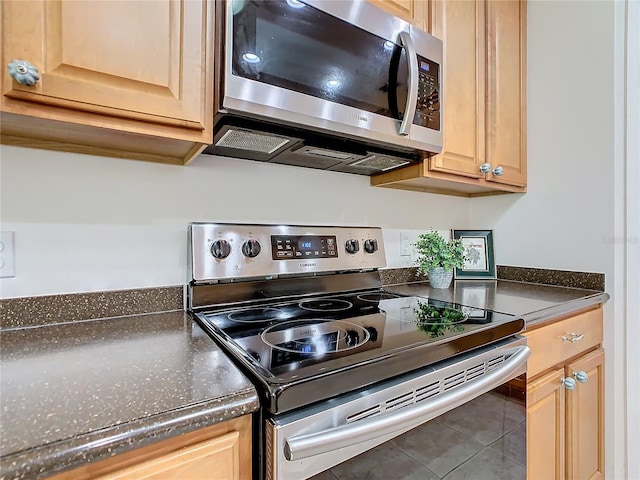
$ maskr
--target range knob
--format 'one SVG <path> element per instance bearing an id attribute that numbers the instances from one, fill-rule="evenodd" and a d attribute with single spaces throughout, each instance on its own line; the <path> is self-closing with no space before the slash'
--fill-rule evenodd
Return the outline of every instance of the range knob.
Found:
<path id="1" fill-rule="evenodd" d="M 350 239 L 345 242 L 345 249 L 348 253 L 353 254 L 354 254 L 359 251 L 359 241 L 355 239 Z"/>
<path id="2" fill-rule="evenodd" d="M 364 249 L 366 252 L 371 254 L 377 251 L 378 247 L 377 240 L 373 239 L 366 239 L 364 243 Z"/>
<path id="3" fill-rule="evenodd" d="M 357 346 L 359 344 L 360 338 L 360 337 L 357 331 L 353 330 L 347 330 L 346 338 L 345 341 L 348 346 L 353 347 Z"/>
<path id="4" fill-rule="evenodd" d="M 254 258 L 260 253 L 261 249 L 261 244 L 256 240 L 252 239 L 244 242 L 242 247 L 242 251 L 245 256 L 250 258 Z"/>
<path id="5" fill-rule="evenodd" d="M 214 257 L 219 259 L 223 259 L 229 256 L 231 252 L 231 247 L 228 241 L 224 240 L 225 239 L 221 239 L 213 242 L 211 248 L 211 252 Z"/>
<path id="6" fill-rule="evenodd" d="M 369 333 L 370 337 L 370 340 L 374 342 L 377 341 L 378 337 L 378 332 L 376 328 L 374 327 L 366 327 L 366 329 Z"/>

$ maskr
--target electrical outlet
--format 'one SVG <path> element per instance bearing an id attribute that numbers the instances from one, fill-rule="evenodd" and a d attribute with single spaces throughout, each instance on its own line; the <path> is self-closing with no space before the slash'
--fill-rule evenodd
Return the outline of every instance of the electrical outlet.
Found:
<path id="1" fill-rule="evenodd" d="M 15 267 L 14 236 L 14 232 L 5 231 L 7 232 L 0 232 L 0 278 L 6 278 L 15 277 Z"/>
<path id="2" fill-rule="evenodd" d="M 408 232 L 401 232 L 400 245 L 400 256 L 411 256 L 412 251 L 412 247 L 410 239 L 410 236 Z"/>

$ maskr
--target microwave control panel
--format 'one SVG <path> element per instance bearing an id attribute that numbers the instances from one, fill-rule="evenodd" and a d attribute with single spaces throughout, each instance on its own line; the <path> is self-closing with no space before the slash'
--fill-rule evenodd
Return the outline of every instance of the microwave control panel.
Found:
<path id="1" fill-rule="evenodd" d="M 418 81 L 418 92 L 416 108 L 414 115 L 413 124 L 422 126 L 436 130 L 440 130 L 440 100 L 439 96 L 440 88 L 440 66 L 436 63 L 429 60 L 417 54 L 419 76 Z"/>

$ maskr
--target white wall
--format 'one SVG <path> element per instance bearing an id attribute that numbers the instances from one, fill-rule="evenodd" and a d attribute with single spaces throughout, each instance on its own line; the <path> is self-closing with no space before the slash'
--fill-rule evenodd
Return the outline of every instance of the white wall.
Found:
<path id="1" fill-rule="evenodd" d="M 471 203 L 471 217 L 475 223 L 495 227 L 496 260 L 499 264 L 603 272 L 612 267 L 613 205 L 613 170 L 609 166 L 613 157 L 614 126 L 613 117 L 613 1 L 576 1 L 564 2 L 535 0 L 528 3 L 527 73 L 528 171 L 528 191 L 525 195 L 478 198 Z"/>
<path id="2" fill-rule="evenodd" d="M 0 279 L 1 296 L 5 298 L 23 296 L 185 284 L 186 274 L 186 228 L 189 221 L 205 221 L 382 226 L 384 232 L 389 267 L 410 265 L 409 257 L 400 257 L 400 231 L 409 231 L 412 237 L 432 226 L 445 231 L 453 227 L 467 227 L 469 199 L 369 187 L 369 177 L 202 155 L 185 168 L 142 162 L 2 146 L 0 150 L 1 195 L 0 229 L 15 232 L 16 277 Z"/>
<path id="3" fill-rule="evenodd" d="M 493 228 L 497 264 L 599 272 L 606 274 L 606 289 L 614 298 L 605 305 L 606 397 L 606 478 L 619 479 L 627 478 L 626 437 L 626 365 L 624 314 L 617 309 L 616 298 L 624 286 L 616 283 L 616 250 L 628 240 L 615 221 L 619 160 L 620 125 L 618 111 L 624 99 L 624 84 L 618 76 L 624 61 L 617 30 L 620 12 L 624 12 L 624 2 L 602 1 L 528 1 L 527 119 L 528 123 L 528 193 L 524 195 L 475 199 L 470 206 L 471 223 Z"/>

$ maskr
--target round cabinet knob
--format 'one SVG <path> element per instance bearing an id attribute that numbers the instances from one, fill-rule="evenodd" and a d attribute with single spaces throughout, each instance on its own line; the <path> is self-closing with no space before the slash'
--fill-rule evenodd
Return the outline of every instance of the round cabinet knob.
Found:
<path id="1" fill-rule="evenodd" d="M 502 176 L 504 172 L 503 167 L 499 166 L 498 166 L 492 170 L 493 175 L 496 176 Z"/>
<path id="2" fill-rule="evenodd" d="M 223 239 L 214 241 L 211 247 L 211 252 L 214 257 L 219 259 L 223 259 L 229 256 L 231 252 L 231 247 L 228 241 Z"/>
<path id="3" fill-rule="evenodd" d="M 261 247 L 260 243 L 256 240 L 248 240 L 243 243 L 242 250 L 243 254 L 247 257 L 252 258 L 256 257 L 261 251 Z"/>
<path id="4" fill-rule="evenodd" d="M 35 85 L 40 78 L 37 68 L 25 60 L 14 60 L 7 65 L 10 76 L 20 84 L 31 86 Z"/>
<path id="5" fill-rule="evenodd" d="M 587 373 L 583 371 L 578 371 L 573 373 L 574 378 L 580 383 L 585 383 L 588 381 L 588 377 L 589 378 Z"/>
<path id="6" fill-rule="evenodd" d="M 573 378 L 567 377 L 566 377 L 561 380 L 562 385 L 568 390 L 574 390 L 576 386 L 576 382 Z"/>
<path id="7" fill-rule="evenodd" d="M 377 251 L 378 247 L 377 240 L 373 239 L 366 239 L 364 243 L 364 249 L 366 252 L 371 254 Z"/>
<path id="8" fill-rule="evenodd" d="M 353 254 L 354 254 L 359 251 L 359 241 L 355 239 L 350 239 L 345 242 L 345 249 L 348 253 Z"/>
<path id="9" fill-rule="evenodd" d="M 480 171 L 485 174 L 490 172 L 491 170 L 491 166 L 489 163 L 485 163 L 480 166 Z"/>

